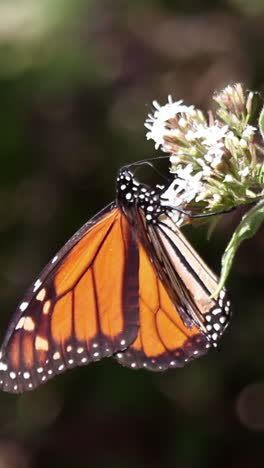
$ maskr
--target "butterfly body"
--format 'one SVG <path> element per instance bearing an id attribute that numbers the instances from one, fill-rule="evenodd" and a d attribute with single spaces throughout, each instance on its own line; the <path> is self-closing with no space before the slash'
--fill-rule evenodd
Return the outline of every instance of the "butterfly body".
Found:
<path id="1" fill-rule="evenodd" d="M 116 202 L 108 206 L 81 228 L 51 261 L 26 294 L 11 322 L 2 346 L 0 366 L 0 388 L 14 393 L 32 389 L 68 368 L 86 364 L 112 355 L 121 363 L 133 369 L 144 368 L 152 370 L 162 370 L 172 367 L 181 367 L 189 361 L 206 353 L 211 346 L 215 346 L 227 325 L 230 313 L 230 304 L 223 289 L 217 299 L 210 298 L 217 286 L 217 279 L 190 245 L 171 218 L 172 209 L 162 202 L 162 189 L 157 186 L 154 190 L 136 180 L 131 170 L 125 167 L 118 173 Z"/>

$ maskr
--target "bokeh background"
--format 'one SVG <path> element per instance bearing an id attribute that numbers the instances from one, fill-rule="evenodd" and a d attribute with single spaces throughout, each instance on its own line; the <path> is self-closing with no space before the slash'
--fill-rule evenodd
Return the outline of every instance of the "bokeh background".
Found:
<path id="1" fill-rule="evenodd" d="M 152 109 L 152 99 L 166 103 L 168 94 L 205 109 L 211 106 L 211 93 L 239 80 L 251 89 L 262 90 L 264 70 L 264 6 L 262 0 L 135 0 L 131 2 L 119 0 L 0 0 L 0 318 L 1 336 L 24 291 L 41 269 L 77 228 L 115 197 L 115 173 L 122 164 L 159 155 L 145 138 L 144 119 Z M 253 239 L 246 242 L 239 251 L 229 282 L 234 315 L 230 327 L 223 338 L 220 352 L 216 351 L 182 369 L 156 374 L 123 368 L 111 359 L 68 372 L 33 392 L 19 396 L 0 393 L 0 468 L 81 468 L 88 467 L 129 468 L 150 466 L 156 468 L 201 467 L 242 468 L 263 466 L 264 404 L 264 229 Z M 206 242 L 206 231 L 202 228 L 189 230 L 192 241 L 213 268 L 219 272 L 221 254 L 242 214 L 238 211 L 227 215 L 210 242 Z"/>

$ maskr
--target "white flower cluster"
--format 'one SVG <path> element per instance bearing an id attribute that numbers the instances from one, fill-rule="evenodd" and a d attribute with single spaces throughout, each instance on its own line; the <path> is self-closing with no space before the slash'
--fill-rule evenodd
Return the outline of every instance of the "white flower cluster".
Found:
<path id="1" fill-rule="evenodd" d="M 149 114 L 145 124 L 148 130 L 146 138 L 154 140 L 156 150 L 160 147 L 164 151 L 171 154 L 170 158 L 171 166 L 170 170 L 175 178 L 164 194 L 164 202 L 176 206 L 205 201 L 211 208 L 221 203 L 224 188 L 225 184 L 240 184 L 249 174 L 249 161 L 252 155 L 246 153 L 257 129 L 245 122 L 240 133 L 240 127 L 232 125 L 232 119 L 237 118 L 230 112 L 226 113 L 228 122 L 215 119 L 210 114 L 208 121 L 202 112 L 193 106 L 184 105 L 182 100 L 174 102 L 169 95 L 168 102 L 162 107 L 157 101 L 153 101 L 154 111 L 153 115 Z M 233 87 L 228 87 L 228 97 Z M 229 174 L 227 168 L 232 168 Z"/>
<path id="2" fill-rule="evenodd" d="M 177 170 L 175 178 L 162 197 L 165 204 L 169 204 L 177 206 L 181 206 L 184 200 L 187 204 L 194 199 L 199 202 L 198 195 L 202 200 L 202 193 L 206 192 L 201 181 L 203 173 L 201 171 L 193 175 L 193 166 L 191 163 L 184 167 L 183 168 L 180 164 Z"/>
<path id="3" fill-rule="evenodd" d="M 161 146 L 164 146 L 164 135 L 174 134 L 174 129 L 170 130 L 166 128 L 166 124 L 169 119 L 174 118 L 177 114 L 190 112 L 195 106 L 190 106 L 182 105 L 183 101 L 181 100 L 174 102 L 172 101 L 172 97 L 168 95 L 168 103 L 161 107 L 157 101 L 153 101 L 153 105 L 156 110 L 155 110 L 153 115 L 149 114 L 145 122 L 145 127 L 149 129 L 146 135 L 147 140 L 152 139 L 155 141 L 155 149 L 157 149 Z"/>

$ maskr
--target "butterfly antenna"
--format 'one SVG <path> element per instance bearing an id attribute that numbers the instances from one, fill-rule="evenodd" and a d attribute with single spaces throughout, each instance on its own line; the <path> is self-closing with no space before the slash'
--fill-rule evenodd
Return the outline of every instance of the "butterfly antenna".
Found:
<path id="1" fill-rule="evenodd" d="M 169 178 L 167 177 L 160 171 L 154 166 L 153 162 L 156 160 L 163 160 L 167 159 L 167 161 L 170 157 L 169 155 L 165 155 L 163 156 L 158 156 L 151 158 L 131 163 L 125 166 L 125 168 L 131 168 L 135 167 L 136 169 L 141 166 L 146 166 L 146 165 L 152 168 L 155 173 L 168 182 L 169 180 Z"/>
<path id="2" fill-rule="evenodd" d="M 166 207 L 173 211 L 176 211 L 182 214 L 191 218 L 202 218 L 212 216 L 220 215 L 229 213 L 235 210 L 236 207 L 233 207 L 227 210 L 224 210 L 219 212 L 203 213 L 197 214 L 193 214 L 178 207 L 176 207 L 172 205 L 165 205 Z"/>

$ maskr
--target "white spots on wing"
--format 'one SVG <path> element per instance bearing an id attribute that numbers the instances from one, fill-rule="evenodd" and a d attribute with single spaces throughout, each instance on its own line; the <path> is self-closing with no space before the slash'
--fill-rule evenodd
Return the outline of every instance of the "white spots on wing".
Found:
<path id="1" fill-rule="evenodd" d="M 72 346 L 70 345 L 68 345 L 66 349 L 67 352 L 71 352 L 72 350 Z"/>
<path id="2" fill-rule="evenodd" d="M 37 367 L 37 371 L 38 373 L 42 373 L 44 371 L 43 367 L 39 367 L 38 369 Z"/>
<path id="3" fill-rule="evenodd" d="M 49 375 L 52 375 L 53 372 L 52 369 L 49 369 L 48 372 Z"/>
<path id="4" fill-rule="evenodd" d="M 99 352 L 97 352 L 93 353 L 94 358 L 95 357 L 98 357 L 99 356 Z"/>
<path id="5" fill-rule="evenodd" d="M 43 302 L 44 299 L 46 295 L 46 289 L 44 288 L 42 288 L 38 293 L 36 297 L 37 300 L 41 302 Z"/>
<path id="6" fill-rule="evenodd" d="M 41 286 L 42 282 L 38 279 L 34 284 L 33 288 L 33 292 L 36 292 L 39 288 Z"/>
<path id="7" fill-rule="evenodd" d="M 18 388 L 18 386 L 16 384 L 14 387 L 15 392 Z"/>
<path id="8" fill-rule="evenodd" d="M 192 353 L 195 355 L 196 355 L 200 352 L 197 350 L 196 350 Z"/>
<path id="9" fill-rule="evenodd" d="M 131 365 L 132 368 L 136 368 L 136 364 L 137 366 L 136 362 L 132 362 Z"/>
<path id="10" fill-rule="evenodd" d="M 29 331 L 29 332 L 34 330 L 35 328 L 35 324 L 32 318 L 30 317 L 25 317 L 23 325 L 24 330 Z"/>
<path id="11" fill-rule="evenodd" d="M 124 356 L 123 353 L 117 353 L 117 355 L 118 359 L 124 358 L 122 357 Z"/>
<path id="12" fill-rule="evenodd" d="M 230 305 L 230 301 L 225 302 L 225 298 L 226 294 L 225 290 L 222 290 L 219 295 L 219 298 L 215 308 L 212 309 L 205 317 L 206 322 L 210 322 L 210 324 L 206 323 L 205 326 L 207 331 L 209 332 L 213 331 L 212 335 L 208 333 L 208 337 L 211 342 L 212 346 L 217 347 L 217 342 L 223 333 L 227 323 L 229 312 L 229 306 L 226 305 L 228 304 Z"/>
<path id="13" fill-rule="evenodd" d="M 42 381 L 46 381 L 47 378 L 44 374 L 41 379 Z"/>
<path id="14" fill-rule="evenodd" d="M 222 312 L 222 309 L 220 308 L 215 308 L 217 309 L 213 309 L 212 312 L 213 315 L 217 315 Z"/>
<path id="15" fill-rule="evenodd" d="M 81 360 L 82 363 L 86 363 L 87 362 L 87 358 L 85 357 L 84 356 Z"/>
<path id="16" fill-rule="evenodd" d="M 65 366 L 63 365 L 65 364 L 61 364 L 58 368 L 59 371 L 63 370 Z"/>
<path id="17" fill-rule="evenodd" d="M 25 379 L 29 379 L 30 377 L 30 373 L 26 371 L 26 372 L 23 373 L 24 380 Z"/>
<path id="18" fill-rule="evenodd" d="M 73 359 L 69 359 L 68 362 L 70 365 L 74 363 L 74 360 Z"/>
<path id="19" fill-rule="evenodd" d="M 61 356 L 60 351 L 59 353 L 58 351 L 53 354 L 53 359 L 56 360 L 60 359 Z"/>
<path id="20" fill-rule="evenodd" d="M 4 363 L 0 361 L 0 371 L 3 370 L 1 371 L 6 371 L 8 368 L 7 364 Z"/>
<path id="21" fill-rule="evenodd" d="M 34 387 L 33 386 L 32 383 L 29 383 L 28 386 L 30 388 Z"/>
<path id="22" fill-rule="evenodd" d="M 224 298 L 226 294 L 225 290 L 221 290 L 219 295 L 220 299 L 223 299 Z"/>
<path id="23" fill-rule="evenodd" d="M 84 349 L 83 347 L 79 347 L 78 349 L 77 347 L 77 353 L 79 354 L 83 353 Z"/>
<path id="24" fill-rule="evenodd" d="M 146 216 L 146 220 L 151 221 L 152 219 L 152 215 L 151 214 L 147 214 Z"/>
<path id="25" fill-rule="evenodd" d="M 147 363 L 145 361 L 143 364 L 143 367 L 147 367 Z"/>
<path id="26" fill-rule="evenodd" d="M 16 377 L 16 373 L 12 371 L 13 372 L 9 372 L 11 373 L 9 374 L 11 379 L 13 379 L 13 381 Z"/>
<path id="27" fill-rule="evenodd" d="M 211 347 L 211 346 L 208 342 L 205 347 L 207 348 L 207 349 Z"/>
<path id="28" fill-rule="evenodd" d="M 175 361 L 171 361 L 170 364 L 172 366 L 173 366 L 177 363 Z"/>
<path id="29" fill-rule="evenodd" d="M 58 257 L 58 255 L 54 256 L 54 257 L 51 261 L 52 265 L 53 264 L 57 261 Z"/>
<path id="30" fill-rule="evenodd" d="M 132 197 L 132 195 L 129 191 L 125 196 L 127 200 L 130 200 Z"/>
<path id="31" fill-rule="evenodd" d="M 123 183 L 120 187 L 120 189 L 123 190 L 121 191 L 126 190 L 126 185 L 124 184 Z"/>
<path id="32" fill-rule="evenodd" d="M 48 314 L 50 310 L 51 302 L 52 301 L 48 300 L 44 303 L 43 308 L 42 310 L 44 315 L 47 315 Z"/>
<path id="33" fill-rule="evenodd" d="M 120 342 L 120 343 L 122 346 L 126 345 L 126 340 L 122 339 Z"/>
<path id="34" fill-rule="evenodd" d="M 29 304 L 28 302 L 22 302 L 19 307 L 19 309 L 23 312 L 26 310 Z"/>
<path id="35" fill-rule="evenodd" d="M 36 350 L 41 351 L 48 351 L 49 347 L 49 345 L 48 340 L 37 335 L 35 343 Z"/>
<path id="36" fill-rule="evenodd" d="M 98 343 L 93 343 L 92 347 L 97 348 L 98 347 Z"/>
<path id="37" fill-rule="evenodd" d="M 154 209 L 154 207 L 152 206 L 148 206 L 147 209 L 147 211 L 152 212 Z"/>
<path id="38" fill-rule="evenodd" d="M 18 322 L 15 329 L 17 330 L 23 328 L 24 323 L 25 319 L 25 317 L 21 317 Z"/>

